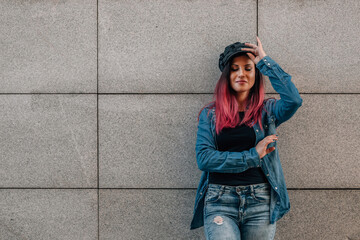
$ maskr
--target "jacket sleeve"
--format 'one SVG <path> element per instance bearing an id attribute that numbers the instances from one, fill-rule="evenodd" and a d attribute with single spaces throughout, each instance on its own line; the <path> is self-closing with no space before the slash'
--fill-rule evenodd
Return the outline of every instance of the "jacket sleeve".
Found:
<path id="1" fill-rule="evenodd" d="M 277 99 L 269 106 L 271 113 L 276 117 L 275 126 L 278 127 L 282 123 L 286 121 L 291 118 L 302 104 L 302 99 L 297 89 L 294 84 L 291 80 L 291 76 L 287 73 L 269 56 L 265 56 L 258 62 L 256 66 L 260 71 L 263 74 L 269 77 L 269 79 L 275 91 L 279 93 L 281 99 Z"/>
<path id="2" fill-rule="evenodd" d="M 259 166 L 261 161 L 259 155 L 254 147 L 248 150 L 240 152 L 236 152 L 220 151 L 216 150 L 215 144 L 215 140 L 211 131 L 210 119 L 207 115 L 208 108 L 204 108 L 200 114 L 198 126 L 196 145 L 196 158 L 199 169 L 203 171 L 212 172 L 235 173 L 243 172 L 249 168 Z"/>

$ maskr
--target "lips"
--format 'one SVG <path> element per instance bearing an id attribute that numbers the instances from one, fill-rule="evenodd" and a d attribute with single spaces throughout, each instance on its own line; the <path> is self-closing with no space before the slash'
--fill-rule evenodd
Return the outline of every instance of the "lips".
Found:
<path id="1" fill-rule="evenodd" d="M 239 83 L 247 83 L 247 81 L 243 80 L 240 80 L 235 82 Z"/>

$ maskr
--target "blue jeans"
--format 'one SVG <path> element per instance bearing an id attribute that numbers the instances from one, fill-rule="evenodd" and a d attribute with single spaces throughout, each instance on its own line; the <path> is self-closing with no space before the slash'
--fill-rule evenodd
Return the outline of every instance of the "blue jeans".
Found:
<path id="1" fill-rule="evenodd" d="M 270 191 L 271 187 L 269 183 L 264 183 L 241 186 L 230 186 L 210 183 L 205 196 L 204 211 L 204 226 L 205 236 L 207 240 L 273 240 L 275 235 L 276 227 L 276 222 L 270 225 Z"/>

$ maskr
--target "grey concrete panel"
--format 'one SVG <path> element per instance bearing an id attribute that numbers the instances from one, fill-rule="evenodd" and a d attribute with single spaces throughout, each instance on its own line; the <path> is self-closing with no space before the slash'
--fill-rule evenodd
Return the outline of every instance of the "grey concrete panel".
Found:
<path id="1" fill-rule="evenodd" d="M 279 140 L 278 141 L 279 153 L 288 187 L 293 188 L 312 188 L 316 187 L 327 188 L 360 188 L 360 168 L 358 163 L 359 159 L 358 153 L 360 134 L 360 99 L 358 95 L 350 94 L 340 94 L 312 95 L 302 94 L 303 104 L 298 110 L 292 118 L 278 127 Z"/>
<path id="2" fill-rule="evenodd" d="M 266 53 L 280 63 L 284 70 L 292 75 L 296 82 L 300 92 L 315 93 L 360 93 L 360 85 L 357 80 L 360 73 L 359 63 L 360 61 L 360 38 L 358 37 L 360 32 L 359 24 L 360 20 L 360 2 L 357 0 L 344 1 L 340 0 L 318 1 L 302 1 L 280 0 L 270 1 L 259 0 L 258 17 L 259 21 L 258 32 Z"/>
<path id="3" fill-rule="evenodd" d="M 198 113 L 205 104 L 211 101 L 211 96 L 207 94 L 193 95 L 171 95 L 167 94 L 151 95 L 129 95 L 99 95 L 99 175 L 100 187 L 184 187 L 195 186 L 194 179 L 199 179 L 201 173 L 197 168 L 195 153 L 195 145 Z"/>
<path id="4" fill-rule="evenodd" d="M 195 148 L 197 125 L 196 119 L 198 110 L 207 102 L 211 100 L 211 95 L 160 95 L 101 95 L 99 104 L 100 164 L 100 187 L 197 187 L 200 173 L 197 167 L 195 155 Z M 288 188 L 323 187 L 360 187 L 358 159 L 356 152 L 359 135 L 359 113 L 360 99 L 355 95 L 306 95 L 302 95 L 303 103 L 294 116 L 278 128 L 279 139 L 278 144 L 279 152 Z M 280 98 L 274 94 L 270 94 L 266 96 Z"/>
<path id="5" fill-rule="evenodd" d="M 106 190 L 100 190 L 99 203 L 99 230 L 100 240 L 110 239 L 123 240 L 154 239 L 179 240 L 181 239 L 192 240 L 203 239 L 203 228 L 199 228 L 194 230 L 190 230 L 190 224 L 194 205 L 195 195 L 196 191 L 192 190 L 162 189 L 160 190 L 149 189 L 135 190 L 137 189 L 127 190 L 116 189 Z"/>
<path id="6" fill-rule="evenodd" d="M 62 239 L 67 240 L 81 239 L 86 240 L 97 240 L 97 190 L 52 189 L 0 189 L 0 239 L 13 240 L 25 239 L 28 240 Z"/>
<path id="7" fill-rule="evenodd" d="M 0 2 L 1 13 L 0 18 L 1 27 L 0 62 L 1 69 L 0 74 L 0 92 L 5 93 L 44 93 L 52 92 L 63 93 L 68 92 L 75 93 L 92 92 L 97 92 L 97 0 L 48 1 L 44 0 L 36 1 L 16 1 L 6 0 Z"/>
<path id="8" fill-rule="evenodd" d="M 175 239 L 204 239 L 203 227 L 193 230 L 189 230 L 192 217 L 196 190 L 178 190 L 172 189 L 148 190 L 112 190 L 100 190 L 99 206 L 100 217 L 99 221 L 100 227 L 100 239 Z M 360 191 L 334 190 L 327 191 L 321 190 L 310 190 L 298 191 L 290 190 L 289 194 L 291 205 L 291 211 L 277 222 L 276 240 L 290 239 L 299 240 L 327 239 L 331 240 L 346 239 L 346 236 L 354 236 L 359 230 L 356 223 L 360 222 L 360 208 L 359 203 Z"/>
<path id="9" fill-rule="evenodd" d="M 109 93 L 117 92 L 128 93 L 135 93 L 153 92 L 159 93 L 200 92 L 206 93 L 213 92 L 216 82 L 220 76 L 218 65 L 219 56 L 226 46 L 237 41 L 256 41 L 256 0 L 235 1 L 237 0 L 224 1 L 213 0 L 205 1 L 174 1 L 160 0 L 139 1 L 128 0 L 118 1 L 105 0 L 99 2 L 99 91 Z"/>
<path id="10" fill-rule="evenodd" d="M 277 240 L 312 240 L 316 239 L 337 240 L 341 239 L 352 240 L 359 239 L 360 230 L 359 226 L 360 218 L 360 190 L 313 190 L 293 191 L 289 190 L 289 195 L 291 206 L 291 211 L 278 221 L 277 232 L 275 238 Z"/>
<path id="11" fill-rule="evenodd" d="M 72 187 L 97 187 L 97 128 L 96 95 L 60 95 L 32 94 L 30 95 L 0 95 L 0 133 L 1 139 L 0 150 L 1 154 L 0 169 L 0 187 Z"/>

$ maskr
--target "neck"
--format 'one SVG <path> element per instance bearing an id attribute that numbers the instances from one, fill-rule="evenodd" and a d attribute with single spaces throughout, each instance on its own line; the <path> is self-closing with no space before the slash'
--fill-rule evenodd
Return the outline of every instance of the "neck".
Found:
<path id="1" fill-rule="evenodd" d="M 249 93 L 247 90 L 246 92 L 242 92 L 238 93 L 237 94 L 236 98 L 238 103 L 238 111 L 245 111 L 246 107 L 246 101 L 248 97 Z"/>

